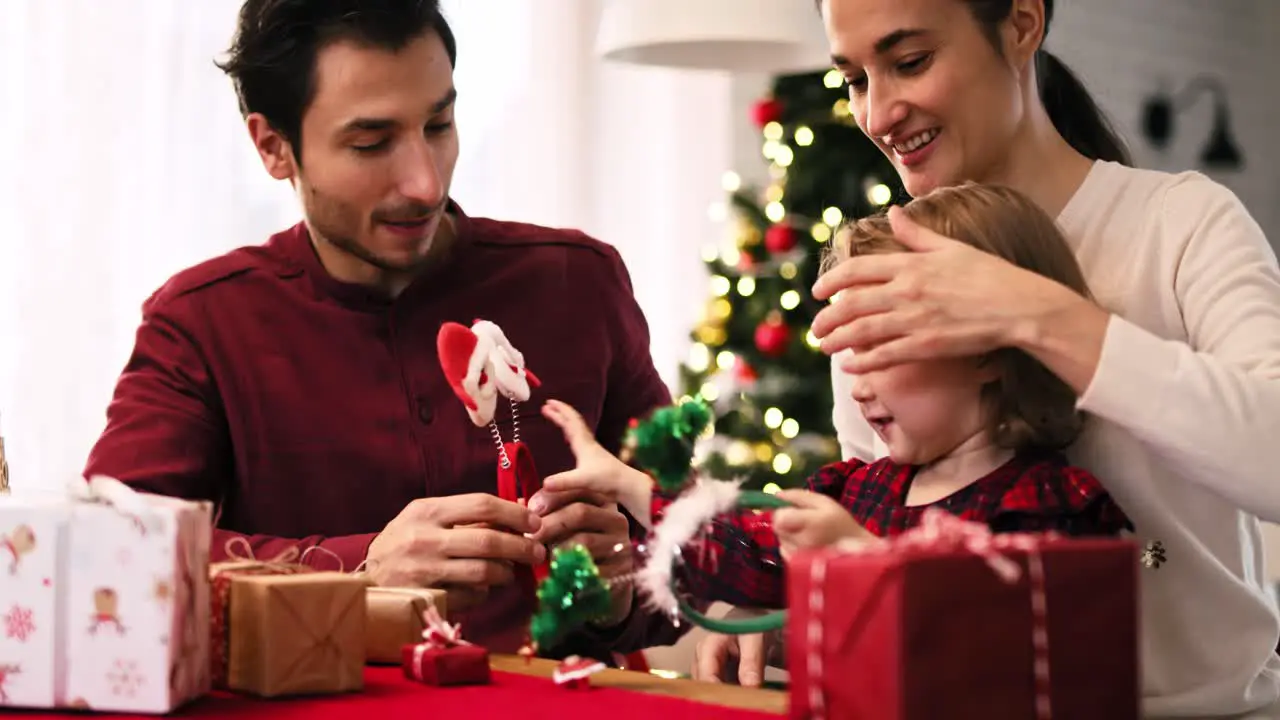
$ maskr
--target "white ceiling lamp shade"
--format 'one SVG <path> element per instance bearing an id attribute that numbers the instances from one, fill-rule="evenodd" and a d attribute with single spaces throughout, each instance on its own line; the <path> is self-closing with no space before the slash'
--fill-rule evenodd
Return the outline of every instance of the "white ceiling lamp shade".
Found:
<path id="1" fill-rule="evenodd" d="M 773 73 L 814 71 L 831 65 L 820 17 L 813 0 L 604 0 L 595 50 L 606 60 L 636 64 L 686 69 Z"/>

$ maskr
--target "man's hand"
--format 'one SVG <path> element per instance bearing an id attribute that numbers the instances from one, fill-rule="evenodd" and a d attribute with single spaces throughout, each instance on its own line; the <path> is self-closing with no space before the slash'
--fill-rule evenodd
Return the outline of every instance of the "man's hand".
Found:
<path id="1" fill-rule="evenodd" d="M 778 536 L 783 557 L 788 558 L 795 550 L 828 546 L 845 541 L 876 541 L 876 537 L 857 522 L 846 508 L 827 496 L 804 490 L 788 490 L 777 493 L 777 497 L 792 505 L 774 511 L 773 526 Z"/>
<path id="2" fill-rule="evenodd" d="M 379 586 L 456 588 L 465 596 L 481 594 L 491 587 L 513 582 L 513 563 L 536 565 L 546 559 L 546 548 L 540 543 L 524 535 L 538 532 L 542 520 L 528 509 L 488 494 L 465 495 L 415 500 L 387 525 L 369 546 L 366 563 L 369 577 Z"/>
<path id="3" fill-rule="evenodd" d="M 616 504 L 601 496 L 582 491 L 555 492 L 543 489 L 530 498 L 529 508 L 541 516 L 541 526 L 533 539 L 550 547 L 580 544 L 588 550 L 599 569 L 602 578 L 609 580 L 629 574 L 634 570 L 634 558 L 629 533 L 629 523 Z M 627 618 L 631 611 L 634 589 L 630 582 L 619 584 L 613 588 L 611 613 L 599 623 L 606 626 L 618 624 Z"/>

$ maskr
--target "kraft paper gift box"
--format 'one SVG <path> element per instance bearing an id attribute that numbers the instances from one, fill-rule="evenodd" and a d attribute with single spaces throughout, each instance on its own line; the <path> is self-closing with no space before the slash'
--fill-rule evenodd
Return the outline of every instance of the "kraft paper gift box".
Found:
<path id="1" fill-rule="evenodd" d="M 366 662 L 372 664 L 399 664 L 402 660 L 402 648 L 421 639 L 425 628 L 424 613 L 431 606 L 443 617 L 448 617 L 446 591 L 437 589 L 369 587 L 366 594 L 367 612 L 365 639 L 365 650 Z"/>
<path id="2" fill-rule="evenodd" d="M 0 665 L 0 705 L 19 707 L 71 707 L 118 712 L 165 713 L 208 691 L 208 594 L 207 565 L 212 523 L 211 504 L 138 493 L 107 477 L 73 483 L 71 496 L 63 500 L 36 500 L 9 496 L 0 499 Z"/>
<path id="3" fill-rule="evenodd" d="M 266 561 L 248 560 L 230 560 L 212 564 L 209 568 L 211 616 L 209 625 L 210 645 L 210 671 L 212 688 L 228 689 L 229 646 L 231 637 L 228 625 L 231 587 L 232 580 L 238 576 L 257 575 L 279 575 L 309 572 L 314 572 L 314 568 L 294 562 L 299 555 L 296 551 L 287 553 L 278 558 Z M 234 540 L 226 546 L 226 553 L 231 556 Z"/>
<path id="4" fill-rule="evenodd" d="M 943 514 L 926 514 L 931 524 L 869 551 L 851 552 L 829 549 L 800 553 L 789 561 L 787 643 L 791 718 L 862 718 L 878 720 L 986 720 L 1009 717 L 1036 719 L 1040 703 L 1055 717 L 1097 720 L 1135 720 L 1140 704 L 1136 547 L 1125 540 L 1052 538 L 1036 535 L 990 535 L 986 528 Z"/>
<path id="5" fill-rule="evenodd" d="M 216 684 L 233 691 L 265 697 L 343 693 L 362 689 L 365 654 L 366 599 L 367 582 L 358 576 L 335 572 L 246 567 L 244 563 L 231 563 L 229 571 L 212 565 L 214 596 L 215 627 L 221 625 L 223 636 L 214 643 L 225 643 L 225 681 Z"/>

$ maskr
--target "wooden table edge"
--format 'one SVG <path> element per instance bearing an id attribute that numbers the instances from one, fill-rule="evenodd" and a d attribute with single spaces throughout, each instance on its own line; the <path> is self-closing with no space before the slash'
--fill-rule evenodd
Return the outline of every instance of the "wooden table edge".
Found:
<path id="1" fill-rule="evenodd" d="M 665 678 L 654 674 L 612 669 L 608 669 L 593 675 L 590 682 L 596 685 L 685 699 L 723 707 L 786 715 L 788 711 L 788 696 L 786 692 L 682 679 Z M 491 668 L 496 671 L 522 674 L 550 678 L 557 664 L 555 661 L 537 658 L 527 661 L 522 657 L 496 654 L 491 657 Z"/>

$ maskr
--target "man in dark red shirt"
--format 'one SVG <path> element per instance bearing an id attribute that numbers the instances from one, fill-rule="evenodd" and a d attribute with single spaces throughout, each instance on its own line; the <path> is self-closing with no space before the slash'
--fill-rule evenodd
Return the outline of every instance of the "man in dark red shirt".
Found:
<path id="1" fill-rule="evenodd" d="M 583 410 L 602 444 L 616 450 L 629 420 L 671 400 L 650 359 L 648 330 L 621 259 L 613 248 L 579 233 L 468 217 L 448 196 L 459 145 L 453 123 L 455 43 L 435 1 L 422 0 L 246 0 L 225 71 L 233 78 L 249 132 L 267 171 L 296 189 L 306 220 L 257 246 L 237 250 L 176 274 L 146 302 L 134 349 L 109 406 L 107 427 L 89 456 L 86 473 L 111 475 L 146 491 L 216 501 L 219 515 L 212 554 L 220 559 L 230 539 L 245 538 L 260 559 L 317 545 L 329 552 L 308 552 L 306 562 L 332 568 L 335 554 L 349 572 L 362 564 L 378 584 L 450 587 L 482 595 L 484 600 L 460 618 L 468 637 L 497 651 L 514 651 L 523 639 L 531 601 L 512 582 L 514 565 L 539 563 L 558 542 L 583 542 L 608 574 L 631 571 L 628 519 L 613 505 L 581 497 L 535 497 L 528 508 L 495 497 L 497 452 L 489 430 L 474 426 L 440 370 L 434 343 L 441 323 L 490 319 L 502 328 L 543 383 L 516 413 L 501 405 L 495 421 L 508 441 L 516 424 L 544 475 L 572 468 L 573 459 L 558 430 L 539 414 L 543 399 L 556 396 Z M 619 593 L 611 621 L 585 631 L 565 652 L 627 651 L 676 636 L 669 622 L 634 609 L 629 593 Z"/>

